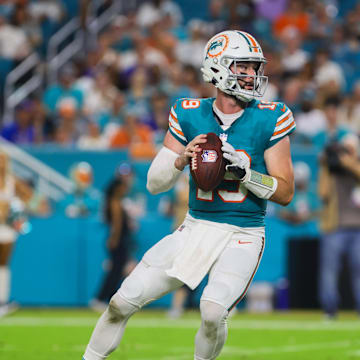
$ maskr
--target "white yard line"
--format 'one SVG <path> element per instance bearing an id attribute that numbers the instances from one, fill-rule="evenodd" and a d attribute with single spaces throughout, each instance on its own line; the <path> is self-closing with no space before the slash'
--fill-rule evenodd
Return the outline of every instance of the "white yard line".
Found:
<path id="1" fill-rule="evenodd" d="M 242 348 L 244 347 L 225 346 L 221 354 L 224 358 L 236 356 L 248 356 L 248 357 L 260 355 L 287 353 L 295 353 L 313 351 L 325 349 L 336 349 L 356 347 L 360 346 L 360 341 L 339 341 L 337 342 L 328 342 L 291 345 L 268 347 L 261 347 L 256 349 Z M 147 357 L 128 357 L 132 360 L 185 360 L 192 358 L 194 349 L 192 345 L 185 347 L 176 347 L 170 350 L 174 355 Z M 86 345 L 74 345 L 66 348 L 60 345 L 54 344 L 52 350 L 53 352 L 72 351 L 80 352 L 85 349 Z M 20 348 L 18 348 L 13 345 L 4 344 L 1 348 L 0 353 L 20 351 Z M 155 345 L 143 344 L 138 344 L 137 348 L 140 350 L 148 350 L 155 349 Z M 354 357 L 360 357 L 360 350 L 354 349 L 347 352 L 348 355 Z"/>
<path id="2" fill-rule="evenodd" d="M 296 345 L 290 345 L 278 347 L 265 347 L 254 349 L 249 349 L 238 347 L 233 347 L 225 346 L 221 354 L 222 357 L 245 356 L 250 356 L 262 354 L 263 355 L 269 354 L 292 353 L 296 353 L 303 352 L 320 350 L 325 349 L 336 349 L 347 348 L 353 346 L 358 346 L 360 342 L 354 341 L 355 342 L 347 341 L 340 341 L 338 342 L 316 343 Z M 141 358 L 131 358 L 131 360 L 181 360 L 185 360 L 191 358 L 193 353 L 193 348 L 188 347 L 186 348 L 182 348 L 182 353 L 187 353 L 184 355 L 169 355 L 162 357 L 148 357 L 147 359 Z M 353 356 L 360 356 L 360 351 L 352 351 L 354 352 L 348 352 Z"/>
<path id="3" fill-rule="evenodd" d="M 254 349 L 246 349 L 239 347 L 224 347 L 222 354 L 235 355 L 254 355 L 261 354 L 280 353 L 303 352 L 318 350 L 326 349 L 347 348 L 353 346 L 358 346 L 360 343 L 359 341 L 340 341 L 336 342 L 313 343 L 307 344 L 289 345 L 273 347 L 265 347 Z"/>
<path id="4" fill-rule="evenodd" d="M 266 320 L 238 320 L 232 319 L 229 323 L 229 329 L 250 330 L 287 330 L 291 331 L 306 330 L 337 331 L 343 331 L 360 330 L 360 321 L 338 321 L 328 322 L 320 320 L 318 321 L 310 320 L 312 321 Z M 27 326 L 31 327 L 38 326 L 86 327 L 95 325 L 97 318 L 91 317 L 71 318 L 73 317 L 48 317 L 44 318 L 38 317 L 26 317 L 14 316 L 0 319 L 0 327 Z M 155 318 L 137 319 L 138 318 L 130 319 L 128 328 L 178 328 L 193 329 L 200 327 L 200 320 L 190 319 L 180 319 L 175 321 L 171 320 Z"/>

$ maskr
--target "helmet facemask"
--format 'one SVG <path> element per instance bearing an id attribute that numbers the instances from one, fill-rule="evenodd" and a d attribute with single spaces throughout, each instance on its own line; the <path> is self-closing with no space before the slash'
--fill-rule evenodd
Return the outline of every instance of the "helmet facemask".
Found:
<path id="1" fill-rule="evenodd" d="M 267 85 L 268 81 L 268 77 L 264 75 L 264 69 L 265 61 L 262 62 L 257 59 L 238 59 L 224 56 L 220 61 L 220 65 L 227 68 L 228 75 L 223 84 L 225 85 L 218 88 L 228 94 L 232 95 L 243 101 L 248 102 L 255 98 L 259 98 L 263 96 L 265 92 Z M 244 62 L 255 62 L 259 64 L 258 68 L 256 70 L 256 74 L 252 75 L 237 73 L 237 68 L 239 64 Z M 245 89 L 238 81 L 247 78 L 246 84 L 251 84 L 247 79 L 252 78 L 252 89 Z M 229 68 L 233 66 L 232 70 Z"/>

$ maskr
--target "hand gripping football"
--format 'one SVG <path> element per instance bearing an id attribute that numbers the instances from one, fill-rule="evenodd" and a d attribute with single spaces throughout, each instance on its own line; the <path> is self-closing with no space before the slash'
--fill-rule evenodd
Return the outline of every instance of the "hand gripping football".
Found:
<path id="1" fill-rule="evenodd" d="M 210 191 L 215 189 L 220 183 L 223 180 L 225 172 L 225 160 L 223 157 L 223 153 L 221 149 L 222 143 L 218 136 L 214 133 L 207 133 L 207 142 L 200 145 L 202 151 L 197 152 L 197 156 L 191 159 L 190 166 L 190 172 L 196 185 L 205 192 Z"/>

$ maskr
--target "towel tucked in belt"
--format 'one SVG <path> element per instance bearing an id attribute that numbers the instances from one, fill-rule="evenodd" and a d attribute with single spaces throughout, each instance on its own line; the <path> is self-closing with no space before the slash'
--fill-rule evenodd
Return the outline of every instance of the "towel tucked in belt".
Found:
<path id="1" fill-rule="evenodd" d="M 232 231 L 220 229 L 219 227 L 209 225 L 203 222 L 198 222 L 193 225 L 190 235 L 186 241 L 183 248 L 174 261 L 171 268 L 165 271 L 169 276 L 177 278 L 181 281 L 188 285 L 191 289 L 195 289 L 208 272 L 213 264 L 230 240 L 233 233 Z"/>

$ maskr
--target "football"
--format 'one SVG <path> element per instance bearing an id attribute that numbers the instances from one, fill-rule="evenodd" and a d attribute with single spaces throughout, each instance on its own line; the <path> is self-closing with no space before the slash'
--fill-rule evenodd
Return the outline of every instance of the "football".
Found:
<path id="1" fill-rule="evenodd" d="M 207 133 L 207 142 L 200 145 L 201 147 L 201 151 L 197 153 L 197 156 L 191 160 L 190 167 L 190 172 L 194 181 L 199 188 L 204 191 L 210 191 L 216 188 L 224 178 L 225 170 L 225 160 L 223 157 L 223 153 L 221 149 L 222 143 L 219 137 L 214 133 Z"/>

